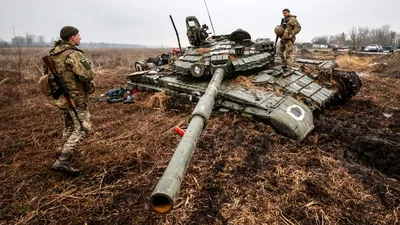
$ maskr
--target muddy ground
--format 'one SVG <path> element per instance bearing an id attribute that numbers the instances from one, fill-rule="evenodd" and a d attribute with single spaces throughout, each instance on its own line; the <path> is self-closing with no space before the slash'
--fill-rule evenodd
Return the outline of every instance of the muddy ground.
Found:
<path id="1" fill-rule="evenodd" d="M 73 164 L 84 172 L 75 179 L 49 170 L 58 155 L 57 150 L 62 144 L 60 112 L 39 91 L 36 84 L 41 70 L 40 56 L 45 54 L 45 50 L 24 50 L 20 67 L 17 52 L 12 50 L 0 50 L 0 127 L 1 152 L 0 167 L 0 224 L 400 224 L 400 163 L 400 80 L 396 74 L 384 71 L 377 73 L 364 67 L 359 70 L 363 84 L 361 91 L 345 105 L 331 107 L 315 115 L 315 129 L 301 144 L 278 134 L 268 125 L 229 113 L 214 112 L 200 138 L 183 183 L 175 209 L 167 215 L 156 214 L 149 208 L 149 197 L 157 181 L 161 176 L 181 137 L 172 129 L 176 125 L 184 127 L 194 105 L 177 103 L 167 111 L 147 105 L 152 94 L 140 93 L 136 95 L 136 103 L 130 105 L 93 101 L 90 105 L 94 130 L 75 155 Z M 125 75 L 132 71 L 134 60 L 159 54 L 163 50 L 118 50 L 110 51 L 88 50 L 88 57 L 94 61 L 97 73 L 96 82 L 98 86 L 94 99 L 111 88 L 117 88 L 125 85 Z"/>

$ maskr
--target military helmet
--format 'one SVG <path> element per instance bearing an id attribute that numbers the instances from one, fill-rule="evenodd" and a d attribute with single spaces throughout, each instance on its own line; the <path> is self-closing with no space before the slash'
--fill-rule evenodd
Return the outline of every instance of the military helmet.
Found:
<path id="1" fill-rule="evenodd" d="M 281 38 L 283 36 L 284 32 L 284 30 L 282 26 L 279 25 L 275 27 L 274 31 L 277 36 Z"/>

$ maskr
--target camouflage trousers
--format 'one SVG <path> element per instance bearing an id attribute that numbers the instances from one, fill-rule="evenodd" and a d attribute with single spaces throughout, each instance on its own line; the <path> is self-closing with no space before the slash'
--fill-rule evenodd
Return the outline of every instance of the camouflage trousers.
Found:
<path id="1" fill-rule="evenodd" d="M 86 138 L 88 133 L 91 129 L 90 116 L 87 106 L 82 107 L 78 107 L 78 113 L 79 117 L 82 122 L 84 129 L 81 128 L 79 122 L 76 117 L 72 109 L 62 109 L 61 115 L 62 114 L 63 123 L 64 127 L 63 134 L 63 138 L 66 139 L 66 142 L 61 149 L 61 154 L 59 158 L 60 161 L 68 161 L 76 150 L 80 142 Z"/>
<path id="2" fill-rule="evenodd" d="M 293 50 L 294 42 L 293 40 L 289 40 L 281 39 L 280 44 L 278 51 L 278 54 L 282 60 L 283 66 L 290 70 L 293 66 Z"/>

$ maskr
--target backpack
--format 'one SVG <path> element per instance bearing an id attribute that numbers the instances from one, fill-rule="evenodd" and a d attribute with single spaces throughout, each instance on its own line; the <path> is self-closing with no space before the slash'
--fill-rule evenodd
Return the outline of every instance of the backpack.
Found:
<path id="1" fill-rule="evenodd" d="M 126 90 L 122 87 L 118 89 L 112 89 L 108 91 L 106 95 L 107 99 L 107 102 L 111 103 L 122 102 L 124 98 L 124 94 Z"/>
<path id="2" fill-rule="evenodd" d="M 51 88 L 49 80 L 49 75 L 45 74 L 41 76 L 38 82 L 38 85 L 40 90 L 44 95 L 49 96 L 53 94 L 52 88 Z"/>

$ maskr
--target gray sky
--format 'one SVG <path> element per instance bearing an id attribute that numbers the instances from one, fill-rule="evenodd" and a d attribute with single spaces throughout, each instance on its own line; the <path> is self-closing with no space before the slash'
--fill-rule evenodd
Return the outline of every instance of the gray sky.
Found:
<path id="1" fill-rule="evenodd" d="M 0 15 L 0 38 L 9 42 L 13 36 L 13 26 L 15 26 L 17 36 L 24 36 L 28 32 L 32 34 L 46 36 L 48 42 L 52 37 L 57 38 L 61 27 L 68 25 L 76 26 L 80 31 L 83 42 L 104 42 L 155 45 L 177 46 L 175 34 L 169 18 L 171 14 L 177 26 L 181 41 L 184 46 L 188 45 L 186 34 L 185 20 L 186 16 L 195 15 L 202 24 L 206 23 L 212 31 L 203 0 L 119 0 L 105 1 L 93 0 L 71 1 L 43 0 L 1 0 Z M 319 0 L 277 0 L 273 1 L 261 0 L 207 0 L 212 20 L 217 34 L 228 34 L 238 28 L 244 29 L 251 34 L 253 39 L 264 37 L 274 38 L 273 28 L 280 22 L 282 8 L 289 8 L 292 14 L 296 15 L 302 27 L 302 31 L 297 36 L 297 41 L 310 41 L 313 37 L 349 31 L 352 26 L 367 26 L 374 28 L 387 24 L 395 31 L 400 32 L 400 0 L 333 0 L 329 1 Z"/>

